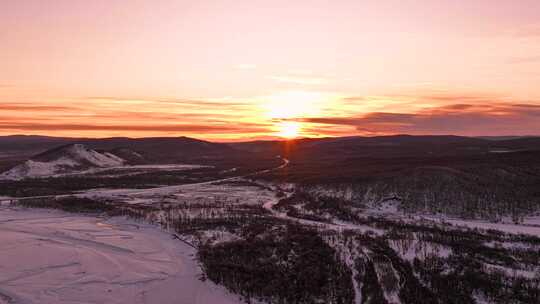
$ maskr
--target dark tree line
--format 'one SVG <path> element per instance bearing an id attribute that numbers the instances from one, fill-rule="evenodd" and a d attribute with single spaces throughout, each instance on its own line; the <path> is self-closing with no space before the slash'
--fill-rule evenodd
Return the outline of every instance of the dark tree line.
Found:
<path id="1" fill-rule="evenodd" d="M 350 269 L 336 258 L 336 252 L 326 244 L 316 232 L 292 225 L 288 225 L 281 229 L 265 231 L 260 234 L 252 235 L 244 240 L 221 244 L 214 246 L 203 246 L 198 253 L 206 274 L 212 281 L 225 286 L 232 291 L 240 294 L 249 299 L 256 299 L 276 303 L 333 303 L 340 304 L 351 303 L 354 298 Z"/>

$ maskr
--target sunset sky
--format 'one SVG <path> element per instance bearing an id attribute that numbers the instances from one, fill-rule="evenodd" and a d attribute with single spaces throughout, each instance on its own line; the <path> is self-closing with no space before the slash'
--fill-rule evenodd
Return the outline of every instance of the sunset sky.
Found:
<path id="1" fill-rule="evenodd" d="M 186 136 L 221 141 L 293 137 L 402 134 L 513 135 L 540 135 L 540 0 L 426 0 L 246 1 L 240 0 L 192 1 L 170 0 L 0 0 L 0 135 L 19 134 L 102 137 L 117 136 Z"/>

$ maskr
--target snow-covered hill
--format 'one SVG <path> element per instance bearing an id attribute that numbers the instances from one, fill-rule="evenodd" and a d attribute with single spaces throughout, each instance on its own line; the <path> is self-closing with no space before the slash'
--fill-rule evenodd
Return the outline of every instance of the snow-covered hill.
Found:
<path id="1" fill-rule="evenodd" d="M 20 180 L 27 178 L 40 178 L 54 176 L 60 174 L 64 174 L 75 173 L 91 169 L 115 167 L 125 164 L 125 160 L 111 153 L 106 152 L 102 153 L 96 151 L 88 148 L 81 144 L 72 144 L 51 150 L 41 154 L 21 164 L 16 166 L 10 170 L 0 174 L 0 179 Z"/>

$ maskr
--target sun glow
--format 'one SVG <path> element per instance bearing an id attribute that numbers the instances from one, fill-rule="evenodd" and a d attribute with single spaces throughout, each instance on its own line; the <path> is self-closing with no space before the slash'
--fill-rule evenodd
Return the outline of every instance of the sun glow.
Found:
<path id="1" fill-rule="evenodd" d="M 330 107 L 334 100 L 334 96 L 323 92 L 305 91 L 285 91 L 266 96 L 261 99 L 261 106 L 267 118 L 274 123 L 274 128 L 277 136 L 289 139 L 298 137 L 302 134 L 303 123 L 292 120 L 304 117 L 316 117 L 322 115 L 325 110 Z"/>
<path id="2" fill-rule="evenodd" d="M 297 122 L 285 121 L 281 121 L 278 126 L 279 130 L 278 136 L 289 139 L 292 139 L 298 137 L 301 131 L 301 124 Z"/>
<path id="3" fill-rule="evenodd" d="M 263 107 L 269 117 L 274 119 L 295 118 L 310 115 L 318 115 L 327 104 L 328 100 L 322 93 L 305 91 L 289 91 L 278 93 L 265 97 L 263 103 Z"/>

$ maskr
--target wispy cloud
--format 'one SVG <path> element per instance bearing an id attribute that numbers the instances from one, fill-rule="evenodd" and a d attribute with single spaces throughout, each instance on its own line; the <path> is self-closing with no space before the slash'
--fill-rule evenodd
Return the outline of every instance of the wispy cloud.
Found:
<path id="1" fill-rule="evenodd" d="M 79 107 L 67 106 L 63 106 L 43 104 L 27 103 L 2 103 L 0 106 L 0 111 L 60 111 L 79 110 Z"/>
<path id="2" fill-rule="evenodd" d="M 535 24 L 537 25 L 531 25 L 517 28 L 510 31 L 506 31 L 508 32 L 513 36 L 519 38 L 540 38 L 540 24 Z"/>
<path id="3" fill-rule="evenodd" d="M 308 85 L 320 85 L 325 84 L 329 82 L 329 79 L 320 77 L 312 77 L 294 76 L 287 75 L 283 76 L 267 76 L 267 78 L 278 82 L 285 83 L 295 84 Z"/>
<path id="4" fill-rule="evenodd" d="M 255 125 L 233 125 L 229 124 L 223 125 L 208 125 L 186 124 L 170 124 L 148 125 L 131 125 L 121 124 L 117 125 L 95 124 L 77 124 L 47 123 L 29 122 L 25 123 L 0 121 L 0 129 L 5 130 L 30 131 L 125 131 L 156 132 L 211 132 L 219 134 L 223 134 L 243 132 L 268 132 L 267 128 L 262 127 Z"/>
<path id="5" fill-rule="evenodd" d="M 29 134 L 44 134 L 53 131 L 59 135 L 76 136 L 80 135 L 91 136 L 112 136 L 122 134 L 148 136 L 164 134 L 179 134 L 204 138 L 233 138 L 245 136 L 257 136 L 272 133 L 272 124 L 266 121 L 257 121 L 248 118 L 254 106 L 247 101 L 228 99 L 224 98 L 203 100 L 193 99 L 121 97 L 112 96 L 91 96 L 83 98 L 74 98 L 72 103 L 62 102 L 20 102 L 0 103 L 0 134 L 24 133 Z"/>
<path id="6" fill-rule="evenodd" d="M 246 63 L 242 64 L 239 64 L 235 66 L 236 69 L 245 70 L 253 70 L 257 68 L 258 67 L 254 64 L 251 64 Z"/>
<path id="7" fill-rule="evenodd" d="M 517 57 L 516 57 L 509 59 L 507 62 L 511 64 L 517 64 L 532 63 L 536 63 L 540 62 L 540 55 L 538 55 L 536 56 Z"/>
<path id="8" fill-rule="evenodd" d="M 114 96 L 95 96 L 78 99 L 74 102 L 10 102 L 0 103 L 0 134 L 24 133 L 29 134 L 44 134 L 54 131 L 56 135 L 85 136 L 110 136 L 123 134 L 131 136 L 182 135 L 213 139 L 259 138 L 276 134 L 282 121 L 289 120 L 300 122 L 303 136 L 341 136 L 359 134 L 395 134 L 399 133 L 424 134 L 488 135 L 531 134 L 540 132 L 540 101 L 532 100 L 527 101 L 513 100 L 504 96 L 484 94 L 435 91 L 419 92 L 415 94 L 399 94 L 375 96 L 348 96 L 299 91 L 268 96 L 239 99 L 232 98 L 204 99 L 149 98 Z"/>
<path id="9" fill-rule="evenodd" d="M 389 134 L 405 133 L 414 134 L 444 134 L 479 135 L 530 134 L 532 130 L 540 130 L 540 105 L 528 104 L 496 103 L 492 104 L 455 104 L 427 109 L 414 113 L 371 112 L 362 115 L 346 117 L 313 117 L 296 119 L 304 123 L 355 127 L 360 133 Z"/>
<path id="10" fill-rule="evenodd" d="M 180 106 L 195 106 L 199 107 L 210 106 L 220 107 L 227 106 L 248 106 L 249 103 L 241 101 L 230 100 L 222 99 L 218 100 L 198 99 L 186 99 L 164 98 L 155 98 L 133 97 L 102 96 L 92 96 L 84 98 L 87 100 L 103 102 L 112 101 L 116 102 L 133 103 L 152 103 L 161 104 L 165 103 L 174 104 Z"/>

